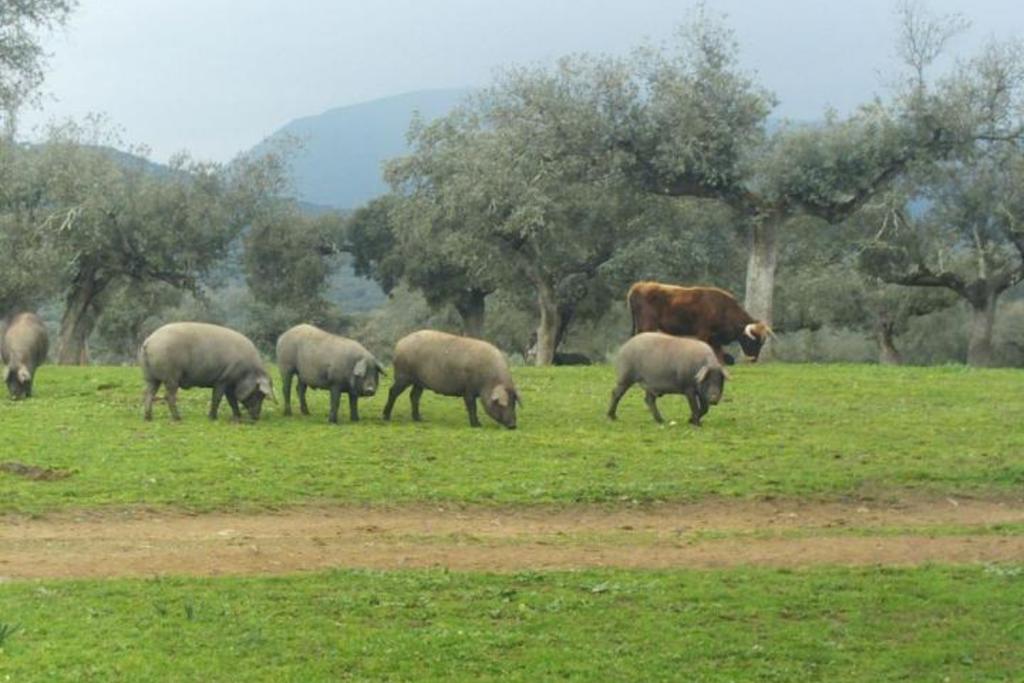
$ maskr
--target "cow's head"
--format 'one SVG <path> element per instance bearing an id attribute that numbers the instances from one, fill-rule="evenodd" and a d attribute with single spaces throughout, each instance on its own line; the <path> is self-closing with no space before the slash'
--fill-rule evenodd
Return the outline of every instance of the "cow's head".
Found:
<path id="1" fill-rule="evenodd" d="M 754 322 L 746 325 L 742 333 L 739 338 L 739 342 L 745 356 L 752 362 L 756 362 L 763 346 L 769 337 L 773 337 L 774 334 L 769 326 L 762 322 Z"/>

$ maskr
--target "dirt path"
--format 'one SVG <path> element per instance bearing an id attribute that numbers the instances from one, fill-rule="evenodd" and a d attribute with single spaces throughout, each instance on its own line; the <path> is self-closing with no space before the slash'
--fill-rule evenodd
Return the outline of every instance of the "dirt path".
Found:
<path id="1" fill-rule="evenodd" d="M 873 503 L 829 504 L 718 501 L 637 509 L 578 507 L 558 510 L 418 507 L 389 509 L 348 507 L 294 509 L 279 513 L 197 515 L 128 511 L 49 516 L 43 519 L 0 517 L 0 580 L 43 578 L 96 578 L 121 576 L 277 574 L 337 567 L 388 569 L 443 566 L 458 570 L 507 571 L 615 566 L 624 568 L 723 567 L 745 564 L 792 567 L 820 564 L 860 565 L 871 564 L 911 565 L 929 562 L 960 563 L 1024 561 L 1024 535 L 979 533 L 995 524 L 1024 524 L 1024 501 L 987 501 L 938 499 L 879 505 Z"/>

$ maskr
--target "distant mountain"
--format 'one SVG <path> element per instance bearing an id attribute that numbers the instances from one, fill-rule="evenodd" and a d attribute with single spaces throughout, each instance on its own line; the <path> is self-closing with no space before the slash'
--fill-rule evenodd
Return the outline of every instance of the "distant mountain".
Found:
<path id="1" fill-rule="evenodd" d="M 472 91 L 467 88 L 413 92 L 350 106 L 331 109 L 319 115 L 296 119 L 273 133 L 252 150 L 257 153 L 281 138 L 290 137 L 298 139 L 303 146 L 292 159 L 293 178 L 299 200 L 313 204 L 352 210 L 388 190 L 381 177 L 382 162 L 407 152 L 406 134 L 415 111 L 427 121 L 445 115 Z"/>

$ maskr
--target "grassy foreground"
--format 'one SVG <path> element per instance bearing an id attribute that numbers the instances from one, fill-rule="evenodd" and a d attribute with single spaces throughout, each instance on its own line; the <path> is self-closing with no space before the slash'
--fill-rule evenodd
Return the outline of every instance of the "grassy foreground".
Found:
<path id="1" fill-rule="evenodd" d="M 719 571 L 525 573 L 505 576 L 418 572 L 334 572 L 296 577 L 248 579 L 176 579 L 0 585 L 0 634 L 5 624 L 15 627 L 0 644 L 0 681 L 159 681 L 494 680 L 891 681 L 1012 681 L 1024 670 L 1024 567 L 996 567 L 846 570 L 831 568 L 794 572 L 754 569 Z"/>
<path id="2" fill-rule="evenodd" d="M 424 394 L 424 423 L 411 422 L 407 396 L 402 396 L 390 425 L 379 418 L 387 390 L 362 403 L 360 424 L 327 425 L 325 392 L 311 392 L 313 417 L 284 418 L 272 403 L 259 424 L 210 423 L 205 416 L 208 390 L 183 391 L 183 423 L 171 423 L 161 402 L 152 423 L 141 421 L 141 383 L 137 368 L 43 366 L 37 380 L 37 398 L 21 403 L 0 400 L 4 461 L 71 469 L 72 477 L 58 481 L 34 481 L 0 471 L 0 512 L 30 512 L 138 504 L 196 509 L 263 508 L 303 503 L 367 503 L 464 502 L 478 504 L 526 504 L 692 500 L 704 497 L 842 497 L 914 490 L 926 494 L 1018 495 L 1024 480 L 1024 370 L 773 364 L 737 366 L 726 388 L 726 402 L 712 409 L 700 430 L 686 424 L 687 411 L 680 397 L 662 397 L 661 412 L 676 423 L 657 426 L 647 413 L 638 387 L 623 399 L 617 423 L 604 418 L 614 373 L 610 367 L 514 369 L 524 402 L 518 431 L 506 431 L 484 417 L 485 428 L 469 429 L 461 400 Z"/>

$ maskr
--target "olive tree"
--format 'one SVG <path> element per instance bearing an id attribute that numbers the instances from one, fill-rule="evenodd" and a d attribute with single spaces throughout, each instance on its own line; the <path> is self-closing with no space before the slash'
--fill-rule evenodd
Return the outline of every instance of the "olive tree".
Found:
<path id="1" fill-rule="evenodd" d="M 46 55 L 40 43 L 39 32 L 63 25 L 77 4 L 77 0 L 18 0 L 13 2 L 7 1 L 0 3 L 0 118 L 6 138 L 13 138 L 17 111 L 36 91 L 43 80 Z"/>
<path id="2" fill-rule="evenodd" d="M 36 149 L 45 183 L 43 190 L 47 211 L 38 217 L 37 229 L 47 247 L 59 258 L 63 309 L 57 351 L 58 362 L 68 365 L 87 361 L 87 342 L 112 286 L 118 283 L 160 281 L 177 288 L 199 292 L 199 277 L 224 255 L 226 249 L 263 203 L 276 194 L 282 184 L 279 164 L 263 159 L 242 159 L 228 166 L 193 161 L 184 155 L 174 158 L 167 168 L 156 167 L 138 156 L 117 152 L 108 144 L 116 141 L 102 125 L 89 127 L 69 123 L 53 130 L 48 141 Z"/>

